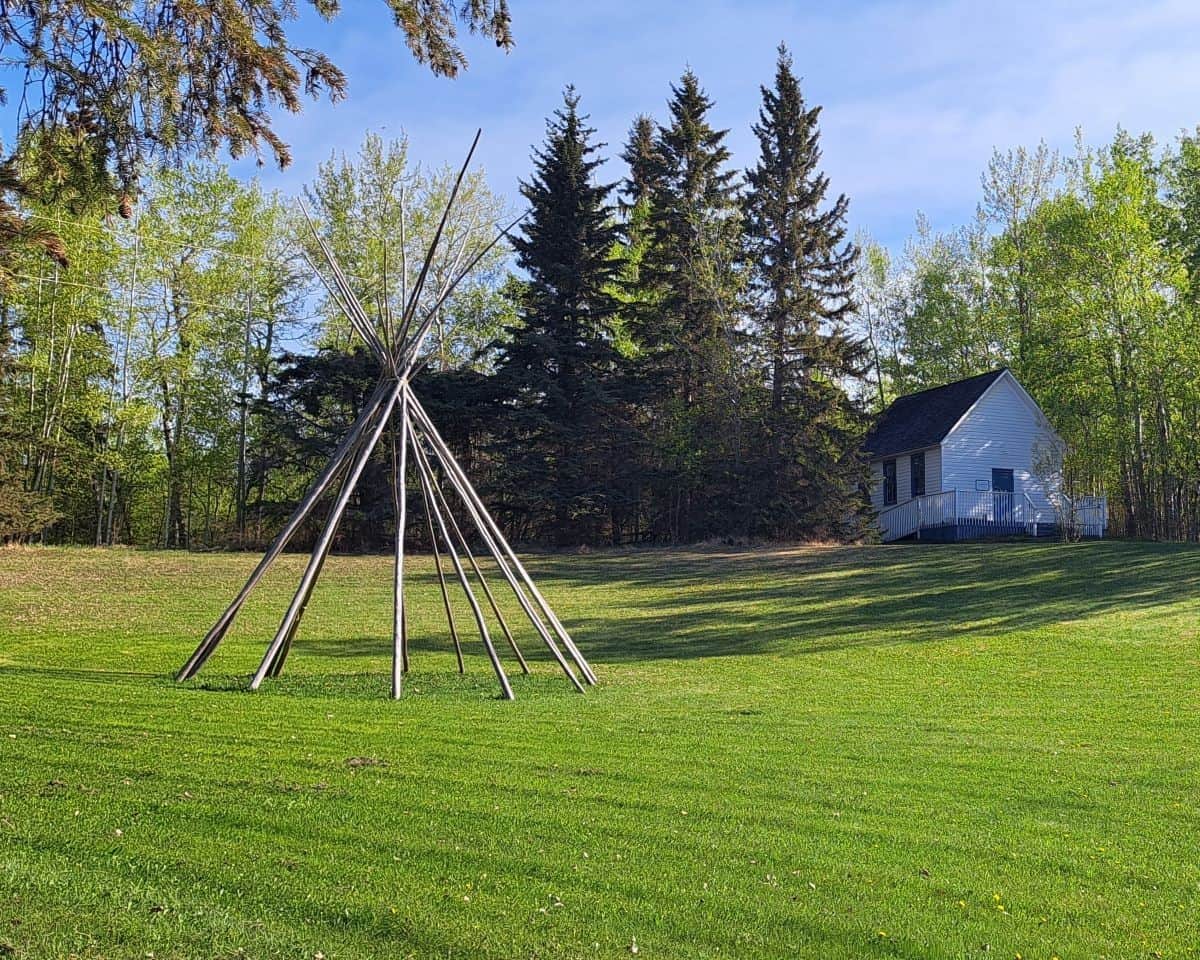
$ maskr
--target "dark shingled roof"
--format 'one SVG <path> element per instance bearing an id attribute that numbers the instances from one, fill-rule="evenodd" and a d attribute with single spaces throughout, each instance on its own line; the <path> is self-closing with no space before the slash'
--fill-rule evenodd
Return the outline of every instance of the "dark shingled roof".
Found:
<path id="1" fill-rule="evenodd" d="M 898 398 L 882 413 L 864 441 L 864 448 L 872 460 L 939 444 L 964 414 L 1005 371 L 1001 369 Z"/>

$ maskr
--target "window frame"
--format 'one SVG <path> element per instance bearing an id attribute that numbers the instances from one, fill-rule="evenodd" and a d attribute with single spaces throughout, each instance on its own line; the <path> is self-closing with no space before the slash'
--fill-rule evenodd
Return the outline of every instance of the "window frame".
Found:
<path id="1" fill-rule="evenodd" d="M 897 458 L 890 458 L 882 461 L 881 467 L 882 481 L 883 506 L 893 506 L 898 502 L 897 465 Z"/>
<path id="2" fill-rule="evenodd" d="M 927 487 L 925 450 L 910 455 L 910 497 L 925 496 Z M 918 463 L 919 465 L 919 491 L 918 488 Z"/>

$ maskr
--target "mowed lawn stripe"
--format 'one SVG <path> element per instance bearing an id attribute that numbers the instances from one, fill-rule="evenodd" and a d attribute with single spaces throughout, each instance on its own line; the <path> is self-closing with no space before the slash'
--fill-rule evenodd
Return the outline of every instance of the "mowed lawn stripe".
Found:
<path id="1" fill-rule="evenodd" d="M 527 678 L 507 656 L 518 701 L 502 703 L 464 604 L 457 604 L 469 675 L 458 676 L 429 559 L 413 561 L 413 672 L 404 701 L 387 701 L 390 560 L 384 557 L 332 557 L 283 676 L 256 694 L 240 693 L 284 610 L 304 558 L 288 555 L 197 681 L 180 687 L 169 679 L 253 566 L 254 557 L 47 549 L 0 550 L 0 940 L 19 956 L 154 957 L 621 957 L 696 957 L 1195 956 L 1200 898 L 1198 802 L 1200 551 L 1182 546 L 1109 543 L 755 550 L 630 551 L 532 558 L 530 569 L 601 675 L 602 686 L 579 697 L 544 655 Z M 538 644 L 508 597 L 503 608 L 529 657 Z"/>

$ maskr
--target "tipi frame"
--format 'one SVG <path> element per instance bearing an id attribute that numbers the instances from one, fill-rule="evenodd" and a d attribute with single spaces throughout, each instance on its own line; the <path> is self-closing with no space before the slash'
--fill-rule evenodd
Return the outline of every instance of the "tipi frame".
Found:
<path id="1" fill-rule="evenodd" d="M 410 386 L 420 353 L 438 313 L 457 286 L 519 220 L 502 229 L 484 248 L 467 258 L 468 236 L 452 257 L 451 278 L 432 296 L 432 305 L 422 305 L 421 297 L 439 244 L 479 140 L 478 132 L 450 193 L 440 221 L 412 287 L 401 291 L 403 308 L 397 320 L 384 295 L 374 318 L 368 315 L 326 243 L 309 219 L 313 235 L 329 269 L 330 281 L 316 268 L 332 299 L 381 364 L 381 378 L 355 422 L 239 592 L 177 674 L 179 682 L 193 678 L 219 646 L 248 597 L 326 493 L 338 490 L 291 602 L 250 683 L 251 691 L 280 674 L 348 503 L 368 461 L 388 431 L 389 435 L 396 534 L 394 543 L 391 693 L 399 699 L 409 665 L 404 570 L 408 506 L 407 475 L 411 461 L 421 492 L 439 585 L 460 672 L 464 669 L 461 645 L 453 617 L 439 539 L 465 597 L 505 699 L 516 699 L 469 575 L 468 566 L 523 673 L 530 670 L 470 547 L 458 517 L 470 522 L 538 635 L 577 691 L 597 682 L 595 674 L 529 574 Z M 466 511 L 455 515 L 438 474 Z M 407 286 L 406 268 L 401 270 L 402 288 Z"/>

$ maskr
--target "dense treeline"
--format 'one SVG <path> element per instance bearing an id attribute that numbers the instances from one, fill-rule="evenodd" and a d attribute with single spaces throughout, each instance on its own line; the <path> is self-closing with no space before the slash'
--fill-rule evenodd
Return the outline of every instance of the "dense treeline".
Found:
<path id="1" fill-rule="evenodd" d="M 1200 138 L 1185 137 L 1167 151 L 1126 135 L 1065 161 L 1044 148 L 996 155 L 985 174 L 978 218 L 962 230 L 937 234 L 924 222 L 897 261 L 870 239 L 846 240 L 847 198 L 833 195 L 821 170 L 817 108 L 806 104 L 784 50 L 753 129 L 759 153 L 749 170 L 736 171 L 699 79 L 689 70 L 672 89 L 661 120 L 638 116 L 619 151 L 624 177 L 606 178 L 605 156 L 572 89 L 551 118 L 520 195 L 527 214 L 508 249 L 491 254 L 438 315 L 417 389 L 513 536 L 549 545 L 696 541 L 710 538 L 857 539 L 869 528 L 858 444 L 870 414 L 898 394 L 1004 365 L 1013 368 L 1066 438 L 1069 490 L 1108 493 L 1121 529 L 1133 536 L 1200 538 Z M 210 548 L 259 545 L 274 532 L 370 393 L 377 372 L 305 262 L 316 245 L 292 201 L 237 182 L 218 166 L 199 164 L 160 171 L 144 183 L 132 221 L 108 221 L 95 206 L 24 199 L 22 216 L 52 228 L 69 254 L 69 270 L 31 248 L 14 258 L 0 314 L 0 538 Z M 393 279 L 422 255 L 450 186 L 451 171 L 415 169 L 402 142 L 368 137 L 355 157 L 333 156 L 303 193 L 314 224 L 367 299 L 402 294 Z M 386 462 L 369 466 L 343 525 L 341 549 L 386 548 L 391 521 Z M 468 179 L 450 233 L 484 235 L 513 213 L 479 173 Z"/>
<path id="2" fill-rule="evenodd" d="M 673 89 L 663 123 L 638 118 L 624 150 L 629 175 L 619 184 L 602 181 L 600 149 L 572 90 L 551 120 L 521 193 L 529 212 L 506 253 L 487 260 L 438 317 L 419 387 L 499 512 L 520 539 L 558 545 L 745 537 L 858 537 L 865 526 L 857 443 L 864 422 L 846 388 L 862 373 L 862 350 L 846 331 L 856 250 L 845 238 L 846 199 L 831 198 L 819 165 L 817 109 L 806 106 L 783 50 L 756 129 L 763 155 L 744 177 L 734 168 L 699 81 L 689 70 Z M 32 208 L 29 216 L 52 218 L 73 249 L 69 273 L 31 262 L 19 269 L 3 308 L 0 537 L 196 548 L 256 544 L 270 535 L 369 392 L 376 374 L 301 259 L 313 242 L 283 199 L 239 184 L 218 167 L 198 165 L 152 178 L 132 226 L 97 224 L 95 212 Z M 369 137 L 355 158 L 331 158 L 304 193 L 317 229 L 368 297 L 388 290 L 388 268 L 420 257 L 449 187 L 449 172 L 412 169 L 403 144 Z M 382 547 L 388 532 L 386 471 L 382 461 L 369 470 L 346 525 L 344 547 Z M 469 179 L 449 231 L 487 230 L 508 211 L 479 175 Z"/>
<path id="3" fill-rule="evenodd" d="M 1120 133 L 1103 149 L 1080 148 L 1067 160 L 1042 147 L 996 154 L 982 178 L 983 193 L 976 221 L 958 231 L 936 234 L 924 223 L 895 267 L 884 250 L 867 242 L 857 285 L 859 322 L 871 355 L 871 400 L 877 404 L 901 393 L 1007 365 L 1033 394 L 1066 440 L 1068 492 L 1108 494 L 1117 532 L 1151 538 L 1200 539 L 1200 135 L 1185 136 L 1161 152 L 1151 138 Z"/>

